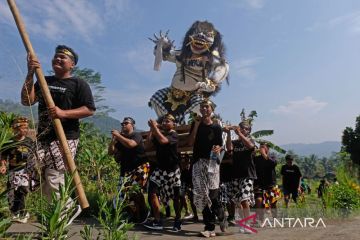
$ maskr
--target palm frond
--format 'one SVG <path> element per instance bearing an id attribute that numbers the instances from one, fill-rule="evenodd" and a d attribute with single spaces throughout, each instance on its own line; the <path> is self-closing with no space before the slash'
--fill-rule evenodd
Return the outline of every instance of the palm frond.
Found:
<path id="1" fill-rule="evenodd" d="M 254 109 L 253 112 L 252 110 L 248 116 L 248 118 L 252 118 L 253 119 L 255 117 L 257 117 L 257 113 Z"/>
<path id="2" fill-rule="evenodd" d="M 270 148 L 274 150 L 279 153 L 284 154 L 286 153 L 286 150 L 275 144 L 269 141 L 267 143 L 269 147 Z"/>
<path id="3" fill-rule="evenodd" d="M 251 134 L 252 137 L 255 138 L 259 138 L 265 136 L 269 136 L 273 134 L 275 132 L 272 130 L 260 130 L 258 131 L 257 131 Z"/>

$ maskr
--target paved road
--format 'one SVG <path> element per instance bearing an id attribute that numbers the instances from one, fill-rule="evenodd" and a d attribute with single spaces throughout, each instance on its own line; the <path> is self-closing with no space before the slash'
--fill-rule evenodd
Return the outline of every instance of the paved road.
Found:
<path id="1" fill-rule="evenodd" d="M 229 228 L 227 233 L 221 233 L 219 227 L 216 228 L 217 235 L 216 239 L 222 240 L 250 239 L 255 240 L 259 239 L 280 240 L 325 240 L 358 240 L 360 235 L 360 216 L 354 218 L 345 220 L 324 220 L 326 227 L 320 226 L 317 228 L 303 228 L 298 225 L 297 227 L 293 228 L 285 227 L 287 228 L 272 228 L 268 226 L 264 228 L 259 228 L 257 233 L 251 234 L 247 234 L 239 233 L 239 226 L 234 226 Z M 203 229 L 203 225 L 200 223 L 195 223 L 185 222 L 182 231 L 178 233 L 174 233 L 170 231 L 172 227 L 172 220 L 168 220 L 165 224 L 165 230 L 160 232 L 147 230 L 141 226 L 136 226 L 133 230 L 129 232 L 129 236 L 137 236 L 137 239 L 156 240 L 169 239 L 173 240 L 200 239 L 199 232 Z M 39 230 L 32 224 L 14 224 L 8 229 L 8 233 L 15 234 L 35 232 Z M 75 221 L 70 230 L 70 233 L 75 233 L 71 240 L 81 239 L 79 232 L 83 228 L 84 224 L 93 224 L 95 223 L 93 219 L 84 219 Z"/>

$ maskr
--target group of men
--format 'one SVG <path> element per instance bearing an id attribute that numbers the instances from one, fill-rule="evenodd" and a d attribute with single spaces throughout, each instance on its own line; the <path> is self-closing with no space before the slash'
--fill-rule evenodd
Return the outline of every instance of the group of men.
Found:
<path id="1" fill-rule="evenodd" d="M 181 204 L 184 199 L 184 184 L 190 188 L 189 197 L 197 221 L 197 210 L 203 214 L 204 230 L 200 234 L 205 237 L 216 237 L 215 227 L 217 221 L 221 231 L 225 232 L 229 222 L 234 224 L 235 218 L 235 208 L 241 208 L 240 214 L 243 219 L 250 215 L 250 207 L 256 205 L 260 222 L 264 220 L 264 208 L 272 209 L 272 215 L 276 218 L 276 203 L 280 196 L 280 191 L 276 184 L 275 159 L 269 153 L 269 146 L 263 142 L 258 148 L 250 135 L 251 131 L 251 122 L 245 119 L 236 127 L 221 127 L 217 120 L 213 118 L 215 106 L 210 100 L 203 100 L 200 105 L 201 116 L 195 117 L 186 140 L 188 146 L 193 146 L 191 162 L 188 155 L 181 156 L 178 150 L 179 136 L 175 130 L 176 122 L 175 118 L 168 113 L 157 121 L 150 119 L 148 123 L 150 130 L 144 145 L 140 132 L 135 131 L 135 120 L 131 117 L 124 117 L 121 131 L 112 130 L 113 139 L 109 147 L 109 151 L 120 165 L 122 182 L 124 178 L 131 184 L 139 184 L 148 195 L 152 219 L 148 218 L 143 224 L 147 228 L 154 230 L 163 230 L 163 225 L 160 212 L 160 202 L 167 206 L 172 199 L 175 215 L 173 231 L 181 231 Z M 290 160 L 288 165 L 284 165 L 282 171 L 285 183 L 289 181 L 289 177 L 297 176 L 291 172 L 298 167 L 290 164 Z M 156 151 L 155 161 L 150 164 L 150 172 L 148 161 L 144 156 L 144 149 L 152 149 Z M 225 150 L 232 161 L 228 163 L 221 163 Z M 292 184 L 286 193 L 292 195 L 296 199 Z M 130 195 L 131 201 L 145 204 L 143 200 L 137 202 L 135 197 Z M 238 136 L 237 140 L 232 140 L 231 130 Z M 242 228 L 243 233 L 251 233 L 248 228 Z M 138 194 L 137 198 L 143 198 L 142 194 Z M 226 142 L 222 137 L 226 133 Z M 148 179 L 147 187 L 143 183 Z M 145 212 L 136 215 L 144 216 Z M 132 168 L 127 167 L 133 162 Z M 288 154 L 287 159 L 292 159 Z M 144 211 L 142 206 L 137 206 Z M 228 213 L 226 217 L 225 208 Z M 145 171 L 143 166 L 147 166 Z"/>
<path id="2" fill-rule="evenodd" d="M 236 207 L 241 208 L 240 216 L 247 217 L 250 213 L 250 206 L 256 205 L 259 209 L 265 206 L 275 209 L 280 190 L 276 187 L 275 160 L 269 156 L 269 148 L 264 142 L 258 149 L 251 137 L 251 121 L 242 120 L 236 128 L 223 127 L 213 118 L 215 106 L 210 100 L 206 99 L 200 103 L 200 115 L 194 118 L 188 138 L 188 145 L 193 147 L 191 160 L 188 155 L 183 159 L 178 152 L 179 136 L 175 130 L 177 120 L 170 114 L 166 114 L 157 121 L 150 119 L 148 123 L 150 130 L 145 143 L 140 133 L 135 131 L 135 120 L 131 117 L 125 117 L 121 124 L 121 130 L 113 130 L 111 142 L 108 149 L 120 166 L 120 186 L 139 185 L 141 189 L 146 189 L 153 219 L 147 218 L 147 211 L 144 196 L 141 190 L 118 196 L 126 200 L 130 198 L 137 207 L 136 216 L 130 217 L 146 220 L 143 225 L 150 229 L 163 230 L 160 211 L 160 204 L 168 205 L 172 199 L 175 213 L 173 231 L 181 231 L 181 209 L 187 204 L 184 195 L 188 191 L 192 204 L 194 217 L 197 221 L 197 210 L 203 213 L 204 230 L 200 233 L 205 237 L 214 237 L 216 218 L 219 223 L 221 231 L 226 231 L 228 222 L 234 221 Z M 35 71 L 41 64 L 29 54 L 28 59 L 28 72 L 21 93 L 21 104 L 28 106 L 39 102 L 38 142 L 36 150 L 31 150 L 30 139 L 25 137 L 28 124 L 27 119 L 18 119 L 13 122 L 15 133 L 15 140 L 21 142 L 20 146 L 25 146 L 27 152 L 33 151 L 30 157 L 19 150 L 2 153 L 0 170 L 3 174 L 6 170 L 5 162 L 9 161 L 10 176 L 9 183 L 13 193 L 11 211 L 19 221 L 26 222 L 28 216 L 25 210 L 24 201 L 27 191 L 23 187 L 36 188 L 37 183 L 32 175 L 36 169 L 41 169 L 43 180 L 42 190 L 50 201 L 52 191 L 58 194 L 60 185 L 64 184 L 64 175 L 67 168 L 62 151 L 51 122 L 55 118 L 60 118 L 73 158 L 75 156 L 79 139 L 79 119 L 92 115 L 96 109 L 90 87 L 84 80 L 72 76 L 72 71 L 78 60 L 78 56 L 73 49 L 60 44 L 56 49 L 52 60 L 53 76 L 45 77 L 56 107 L 47 108 L 38 82 L 34 84 L 33 77 Z M 150 166 L 144 154 L 146 149 L 154 149 L 156 153 L 156 164 Z M 82 212 L 80 206 L 70 199 L 68 206 L 75 209 L 69 223 Z M 286 180 L 289 173 L 296 171 L 290 163 L 280 171 Z M 225 150 L 232 160 L 231 165 L 221 164 Z M 290 185 L 284 193 L 295 195 L 294 186 Z M 231 130 L 238 136 L 238 140 L 232 140 Z M 261 221 L 264 215 L 260 210 L 259 215 Z M 24 175 L 27 181 L 18 181 Z M 187 162 L 181 165 L 181 159 Z M 223 140 L 224 132 L 227 137 Z M 301 177 L 300 171 L 296 176 Z M 224 213 L 227 208 L 228 216 Z M 291 160 L 290 155 L 287 160 Z"/>

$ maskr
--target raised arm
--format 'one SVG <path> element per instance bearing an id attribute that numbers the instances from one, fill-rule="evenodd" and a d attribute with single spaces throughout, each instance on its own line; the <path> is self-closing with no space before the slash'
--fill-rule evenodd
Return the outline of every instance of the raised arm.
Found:
<path id="1" fill-rule="evenodd" d="M 145 150 L 148 150 L 152 148 L 153 146 L 153 141 L 152 143 L 153 135 L 151 131 L 150 129 L 148 136 L 147 136 L 145 144 L 144 143 Z"/>
<path id="2" fill-rule="evenodd" d="M 127 148 L 133 148 L 137 146 L 138 144 L 135 140 L 127 138 L 122 135 L 121 134 L 118 130 L 112 130 L 112 134 L 113 138 L 119 142 L 124 146 Z"/>
<path id="3" fill-rule="evenodd" d="M 213 70 L 210 73 L 208 77 L 208 79 L 217 84 L 221 83 L 223 81 L 227 78 L 229 71 L 229 66 L 226 62 L 222 64 L 217 64 Z"/>
<path id="4" fill-rule="evenodd" d="M 230 152 L 231 151 L 233 150 L 233 146 L 231 138 L 231 131 L 229 127 L 227 126 L 226 125 L 223 129 L 224 133 L 225 131 L 227 135 L 226 140 L 226 150 Z"/>
<path id="5" fill-rule="evenodd" d="M 164 145 L 169 143 L 169 139 L 165 136 L 163 135 L 158 127 L 158 125 L 156 121 L 151 119 L 150 121 L 149 119 L 149 124 L 151 128 L 151 132 L 153 136 L 154 137 L 156 138 L 158 142 L 162 145 Z"/>
<path id="6" fill-rule="evenodd" d="M 195 118 L 194 121 L 190 134 L 188 137 L 188 141 L 187 141 L 189 146 L 193 146 L 195 142 L 196 135 L 198 130 L 199 124 L 200 126 L 200 122 L 199 120 Z"/>
<path id="7" fill-rule="evenodd" d="M 29 54 L 28 54 L 27 58 L 28 72 L 23 85 L 21 92 L 21 101 L 22 105 L 27 106 L 29 106 L 35 104 L 37 100 L 36 98 L 34 84 L 34 75 L 36 68 L 40 68 L 40 63 Z"/>
<path id="8" fill-rule="evenodd" d="M 260 153 L 265 160 L 268 160 L 269 159 L 268 155 L 268 151 L 267 146 L 263 145 L 260 145 L 260 150 L 259 148 Z"/>
<path id="9" fill-rule="evenodd" d="M 245 146 L 249 149 L 251 149 L 255 148 L 255 144 L 251 141 L 251 139 L 247 137 L 241 132 L 240 127 L 238 127 L 235 129 L 235 133 L 239 136 L 239 140 L 241 140 Z"/>

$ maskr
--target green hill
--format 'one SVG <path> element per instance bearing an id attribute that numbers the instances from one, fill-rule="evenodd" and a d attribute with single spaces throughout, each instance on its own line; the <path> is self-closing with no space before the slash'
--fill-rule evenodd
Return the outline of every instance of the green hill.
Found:
<path id="1" fill-rule="evenodd" d="M 113 129 L 119 129 L 121 128 L 120 123 L 120 121 L 116 119 L 109 116 L 99 115 L 94 115 L 94 116 L 86 118 L 82 121 L 86 122 L 93 123 L 95 127 L 97 127 L 100 131 L 102 133 L 110 137 L 112 128 Z"/>

